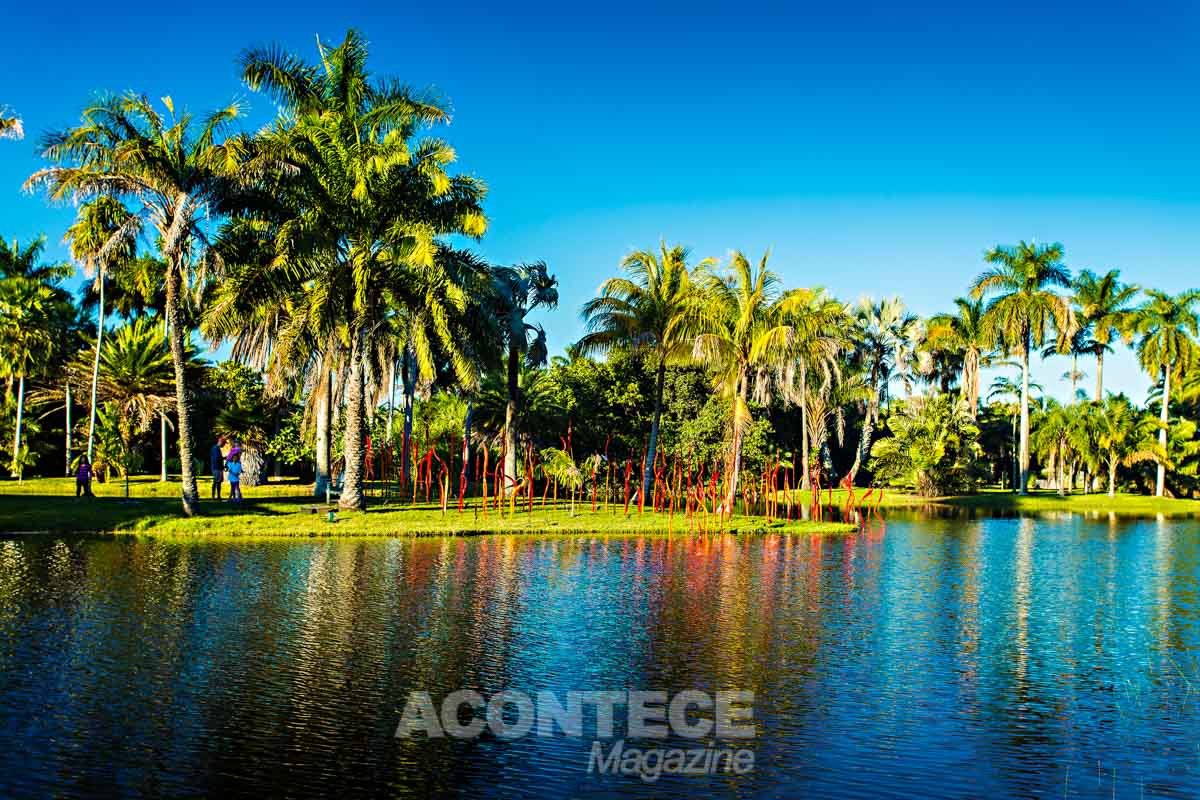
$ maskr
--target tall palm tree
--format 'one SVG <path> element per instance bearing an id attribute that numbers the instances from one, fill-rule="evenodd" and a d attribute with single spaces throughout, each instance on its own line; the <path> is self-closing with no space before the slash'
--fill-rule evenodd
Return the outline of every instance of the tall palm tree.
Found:
<path id="1" fill-rule="evenodd" d="M 943 350 L 960 355 L 962 359 L 960 393 L 968 402 L 972 419 L 977 419 L 981 389 L 980 380 L 980 367 L 986 365 L 988 353 L 995 347 L 992 333 L 984 323 L 984 304 L 982 300 L 959 297 L 954 300 L 958 313 L 936 315 L 927 322 L 925 345 L 934 350 Z"/>
<path id="2" fill-rule="evenodd" d="M 1103 368 L 1105 352 L 1111 352 L 1112 339 L 1128 327 L 1132 310 L 1131 304 L 1140 289 L 1135 285 L 1122 283 L 1119 279 L 1120 271 L 1113 269 L 1100 276 L 1089 270 L 1082 270 L 1073 281 L 1074 295 L 1081 326 L 1090 328 L 1091 353 L 1096 358 L 1097 366 L 1095 393 L 1094 399 L 1099 403 L 1103 398 Z"/>
<path id="3" fill-rule="evenodd" d="M 1146 290 L 1147 300 L 1135 310 L 1131 332 L 1138 337 L 1136 351 L 1140 364 L 1149 374 L 1161 378 L 1163 389 L 1161 398 L 1159 444 L 1164 456 L 1158 462 L 1155 494 L 1159 497 L 1164 496 L 1167 446 L 1172 378 L 1178 378 L 1195 363 L 1200 352 L 1195 339 L 1200 333 L 1200 321 L 1196 315 L 1200 304 L 1200 290 L 1190 290 L 1174 295 L 1158 290 Z"/>
<path id="4" fill-rule="evenodd" d="M 852 324 L 847 306 L 831 297 L 821 288 L 787 291 L 778 302 L 778 323 L 756 342 L 755 358 L 765 357 L 774 361 L 775 378 L 782 389 L 783 400 L 799 403 L 801 412 L 801 489 L 809 488 L 811 463 L 810 408 L 825 408 L 833 382 L 842 379 L 839 355 L 852 346 L 850 331 Z M 810 383 L 813 378 L 819 379 L 815 393 Z M 825 441 L 822 436 L 817 448 Z"/>
<path id="5" fill-rule="evenodd" d="M 102 195 L 81 205 L 75 223 L 68 228 L 66 237 L 69 242 L 72 257 L 83 262 L 86 275 L 95 277 L 96 294 L 98 298 L 95 351 L 92 372 L 87 449 L 89 463 L 93 457 L 97 406 L 97 394 L 105 318 L 105 306 L 104 293 L 110 270 L 133 258 L 136 250 L 136 243 L 133 239 L 116 235 L 129 223 L 131 214 L 120 201 L 110 196 Z"/>
<path id="6" fill-rule="evenodd" d="M 752 381 L 756 392 L 769 384 L 773 359 L 769 348 L 764 347 L 763 341 L 780 322 L 780 282 L 778 276 L 768 268 L 769 250 L 755 268 L 741 251 L 733 251 L 727 273 L 707 272 L 701 280 L 703 296 L 697 320 L 698 333 L 693 341 L 694 357 L 715 369 L 717 389 L 729 400 L 732 410 L 732 438 L 727 471 L 728 478 L 723 510 L 732 513 L 738 486 L 744 435 L 752 420 L 748 402 Z"/>
<path id="7" fill-rule="evenodd" d="M 446 168 L 456 159 L 453 149 L 442 140 L 416 137 L 424 126 L 448 121 L 448 112 L 433 99 L 420 97 L 394 81 L 372 80 L 367 69 L 368 46 L 356 32 L 350 30 L 337 48 L 318 43 L 319 63 L 313 66 L 276 48 L 249 50 L 242 57 L 243 77 L 252 90 L 264 90 L 284 107 L 277 125 L 259 136 L 255 146 L 273 176 L 272 195 L 282 198 L 269 267 L 287 273 L 306 296 L 307 318 L 325 320 L 314 327 L 336 333 L 347 360 L 344 488 L 339 503 L 344 508 L 365 509 L 364 467 L 368 365 L 391 306 L 408 301 L 403 295 L 413 270 L 435 267 L 439 236 L 454 234 L 479 237 L 488 224 L 480 208 L 485 187 L 472 177 L 448 175 Z"/>
<path id="8" fill-rule="evenodd" d="M 1124 394 L 1110 395 L 1099 405 L 1097 442 L 1100 454 L 1107 467 L 1107 490 L 1109 498 L 1115 496 L 1116 486 L 1116 475 L 1118 466 L 1128 466 L 1141 461 L 1155 460 L 1159 457 L 1157 451 L 1148 445 L 1152 440 L 1154 425 L 1153 420 L 1136 408 Z"/>
<path id="9" fill-rule="evenodd" d="M 548 355 L 545 332 L 540 326 L 527 321 L 527 317 L 538 308 L 552 309 L 558 305 L 558 282 L 542 261 L 510 267 L 503 266 L 492 268 L 494 311 L 505 353 L 507 396 L 504 432 L 505 468 L 505 490 L 517 485 L 517 441 L 522 399 L 520 376 L 522 361 L 528 368 L 545 365 Z"/>
<path id="10" fill-rule="evenodd" d="M 872 393 L 866 404 L 860 440 L 849 475 L 851 482 L 855 480 L 864 458 L 869 453 L 874 426 L 878 422 L 881 404 L 887 399 L 889 384 L 893 377 L 902 377 L 907 389 L 917 356 L 916 345 L 924 336 L 924 328 L 920 319 L 907 311 L 902 301 L 897 296 L 876 302 L 864 297 L 856 308 L 854 335 L 857 343 L 853 359 L 861 367 Z"/>
<path id="11" fill-rule="evenodd" d="M 8 277 L 0 281 L 0 376 L 17 381 L 17 398 L 14 440 L 10 468 L 12 475 L 20 479 L 24 462 L 22 448 L 22 426 L 25 398 L 26 378 L 33 372 L 37 371 L 53 343 L 49 319 L 55 299 L 53 287 L 41 281 L 24 277 Z"/>
<path id="12" fill-rule="evenodd" d="M 581 354 L 603 353 L 615 348 L 649 353 L 656 372 L 655 402 L 642 485 L 643 496 L 648 496 L 653 481 L 667 365 L 690 361 L 692 346 L 690 323 L 695 315 L 697 294 L 692 282 L 687 249 L 679 245 L 669 248 L 664 240 L 657 253 L 652 250 L 635 251 L 624 258 L 620 265 L 626 276 L 606 279 L 601 285 L 598 296 L 586 302 L 581 312 L 589 330 L 576 345 Z M 696 267 L 711 267 L 712 259 L 704 259 Z"/>
<path id="13" fill-rule="evenodd" d="M 53 201 L 109 196 L 121 200 L 132 213 L 112 236 L 129 240 L 151 230 L 167 266 L 165 277 L 166 319 L 175 374 L 178 445 L 182 476 L 181 497 L 184 514 L 193 515 L 198 511 L 198 494 L 193 463 L 191 393 L 186 374 L 186 342 L 191 327 L 184 313 L 187 296 L 217 264 L 211 239 L 213 218 L 220 216 L 233 186 L 241 180 L 245 141 L 237 136 L 222 140 L 225 130 L 241 112 L 237 104 L 218 110 L 197 123 L 189 113 L 176 114 L 172 98 L 163 98 L 164 115 L 143 95 L 107 96 L 84 109 L 80 126 L 46 136 L 42 155 L 55 165 L 36 171 L 25 186 L 45 189 Z"/>
<path id="14" fill-rule="evenodd" d="M 975 299 L 991 296 L 984 315 L 984 324 L 1009 353 L 1019 352 L 1022 372 L 1022 390 L 1020 404 L 1019 492 L 1027 495 L 1030 457 L 1029 389 L 1030 373 L 1030 355 L 1033 347 L 1042 347 L 1052 330 L 1062 337 L 1071 337 L 1075 328 L 1075 316 L 1069 301 L 1051 289 L 1070 286 L 1069 270 L 1062 264 L 1063 249 L 1060 244 L 1041 245 L 1023 241 L 1015 246 L 998 246 L 985 254 L 985 261 L 993 266 L 974 280 L 970 295 Z"/>

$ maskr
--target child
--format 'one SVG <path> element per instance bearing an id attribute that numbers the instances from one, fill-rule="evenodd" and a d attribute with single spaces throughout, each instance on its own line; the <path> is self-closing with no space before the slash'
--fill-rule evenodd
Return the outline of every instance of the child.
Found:
<path id="1" fill-rule="evenodd" d="M 76 477 L 76 497 L 90 497 L 94 496 L 91 491 L 90 484 L 94 474 L 87 455 L 81 455 L 77 468 Z"/>
<path id="2" fill-rule="evenodd" d="M 235 446 L 226 457 L 226 467 L 227 477 L 230 484 L 230 503 L 237 503 L 242 501 L 242 495 L 240 487 L 240 477 L 242 472 L 241 455 L 241 449 Z"/>

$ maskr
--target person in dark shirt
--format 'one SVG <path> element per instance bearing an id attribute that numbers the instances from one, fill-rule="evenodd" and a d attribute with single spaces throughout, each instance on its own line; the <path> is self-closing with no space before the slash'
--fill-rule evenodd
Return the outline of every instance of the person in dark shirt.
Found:
<path id="1" fill-rule="evenodd" d="M 210 450 L 210 465 L 212 476 L 212 499 L 222 499 L 222 491 L 225 461 L 222 449 L 224 442 L 224 438 L 218 438 Z"/>
<path id="2" fill-rule="evenodd" d="M 82 455 L 79 460 L 76 472 L 76 497 L 92 497 L 91 482 L 94 475 L 90 462 L 87 455 Z"/>

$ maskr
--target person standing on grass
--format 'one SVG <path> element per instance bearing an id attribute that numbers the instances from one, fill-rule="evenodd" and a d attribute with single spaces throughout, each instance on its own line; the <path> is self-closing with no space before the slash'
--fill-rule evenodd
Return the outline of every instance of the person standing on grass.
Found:
<path id="1" fill-rule="evenodd" d="M 86 454 L 81 456 L 77 467 L 76 476 L 76 497 L 94 497 L 90 487 L 93 476 L 93 471 L 89 460 Z"/>
<path id="2" fill-rule="evenodd" d="M 219 437 L 213 445 L 210 451 L 210 467 L 212 475 L 212 498 L 218 500 L 222 499 L 222 487 L 224 475 L 225 459 L 221 449 L 224 444 L 224 439 Z"/>
<path id="3" fill-rule="evenodd" d="M 242 471 L 241 456 L 241 449 L 236 444 L 230 451 L 226 459 L 227 465 L 228 478 L 231 487 L 230 494 L 230 503 L 239 503 L 243 500 L 240 485 L 240 479 Z"/>

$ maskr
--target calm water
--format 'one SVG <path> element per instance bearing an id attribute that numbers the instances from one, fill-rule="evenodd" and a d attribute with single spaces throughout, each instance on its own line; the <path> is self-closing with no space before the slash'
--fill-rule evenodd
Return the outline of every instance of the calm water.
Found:
<path id="1" fill-rule="evenodd" d="M 896 797 L 1197 797 L 1200 793 L 1200 528 L 1196 521 L 1123 522 L 1064 516 L 1033 519 L 889 520 L 886 528 L 850 537 L 602 538 L 511 538 L 204 543 L 123 539 L 31 538 L 0 540 L 0 796 L 320 796 L 479 796 Z M 744 688 L 756 692 L 755 771 L 745 776 L 636 778 L 587 775 L 589 738 L 398 740 L 392 736 L 409 690 L 442 694 L 465 686 L 481 690 L 662 689 Z"/>

